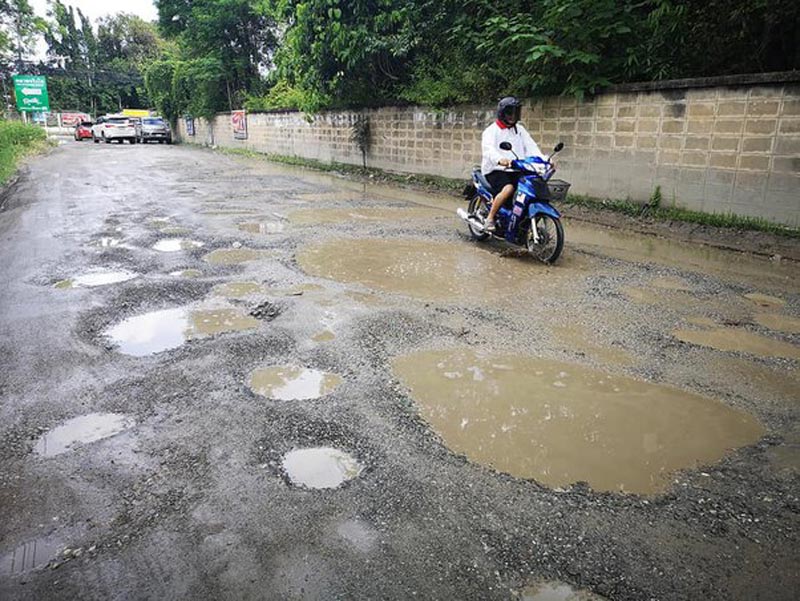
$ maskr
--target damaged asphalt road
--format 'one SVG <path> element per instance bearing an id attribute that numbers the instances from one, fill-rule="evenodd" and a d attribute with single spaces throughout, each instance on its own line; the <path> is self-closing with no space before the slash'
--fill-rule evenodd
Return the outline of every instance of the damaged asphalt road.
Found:
<path id="1" fill-rule="evenodd" d="M 113 146 L 69 143 L 30 163 L 0 213 L 0 354 L 0 599 L 543 599 L 541 587 L 615 600 L 795 599 L 800 586 L 800 421 L 800 271 L 796 265 L 566 221 L 565 254 L 556 267 L 545 267 L 494 244 L 475 244 L 455 215 L 456 199 L 348 182 L 342 179 L 183 146 Z M 603 419 L 604 407 L 642 383 L 650 385 L 619 418 Z M 547 381 L 518 380 L 517 357 Z M 527 406 L 526 386 L 541 388 L 542 407 Z M 497 451 L 502 440 L 521 452 L 515 460 Z M 477 352 L 473 366 L 447 362 Z M 483 390 L 475 406 L 463 390 Z M 317 448 L 310 461 L 291 453 Z M 453 410 L 455 393 L 468 400 Z"/>

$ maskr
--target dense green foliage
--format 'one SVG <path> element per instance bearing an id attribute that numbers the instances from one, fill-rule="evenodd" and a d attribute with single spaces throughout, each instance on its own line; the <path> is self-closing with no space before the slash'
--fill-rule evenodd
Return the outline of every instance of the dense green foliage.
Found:
<path id="1" fill-rule="evenodd" d="M 46 135 L 44 130 L 38 126 L 21 124 L 21 122 L 0 120 L 0 185 L 5 183 L 15 170 L 19 160 L 22 156 L 38 143 L 44 142 Z"/>
<path id="2" fill-rule="evenodd" d="M 16 55 L 29 53 L 37 32 L 45 30 L 49 61 L 37 68 L 49 76 L 53 109 L 81 109 L 99 113 L 126 107 L 155 106 L 171 119 L 183 114 L 205 116 L 243 106 L 251 110 L 299 109 L 312 113 L 325 108 L 356 108 L 407 103 L 438 106 L 470 102 L 490 102 L 503 95 L 591 94 L 608 85 L 638 81 L 800 69 L 800 3 L 794 0 L 508 0 L 502 3 L 483 0 L 155 0 L 159 17 L 156 25 L 123 13 L 105 19 L 94 29 L 82 13 L 59 0 L 50 1 L 47 22 L 35 17 L 27 0 L 0 0 L 0 73 L 9 73 Z"/>
<path id="3" fill-rule="evenodd" d="M 147 68 L 145 78 L 148 91 L 160 110 L 171 119 L 185 113 L 200 116 L 209 116 L 218 111 L 240 108 L 248 96 L 261 96 L 265 90 L 261 74 L 266 68 L 277 41 L 275 23 L 265 3 L 252 0 L 159 0 L 159 26 L 171 43 L 158 59 Z"/>
<path id="4" fill-rule="evenodd" d="M 115 112 L 123 108 L 147 108 L 150 103 L 145 90 L 142 72 L 145 65 L 158 56 L 162 45 L 155 26 L 135 16 L 122 13 L 100 19 L 95 33 L 90 21 L 81 12 L 56 0 L 51 7 L 51 20 L 45 33 L 49 57 L 58 67 L 47 71 L 52 110 L 81 110 L 94 114 Z"/>

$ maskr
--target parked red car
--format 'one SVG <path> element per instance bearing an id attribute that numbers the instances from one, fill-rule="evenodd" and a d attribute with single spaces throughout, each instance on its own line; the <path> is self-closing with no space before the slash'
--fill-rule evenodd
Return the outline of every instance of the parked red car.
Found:
<path id="1" fill-rule="evenodd" d="M 92 131 L 91 129 L 92 125 L 92 121 L 81 121 L 76 124 L 75 128 L 74 137 L 76 141 L 80 141 L 84 139 L 92 139 Z"/>

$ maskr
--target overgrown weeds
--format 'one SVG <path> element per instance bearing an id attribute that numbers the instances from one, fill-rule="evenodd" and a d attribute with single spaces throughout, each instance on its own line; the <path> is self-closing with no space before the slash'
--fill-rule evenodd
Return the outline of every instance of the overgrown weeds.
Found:
<path id="1" fill-rule="evenodd" d="M 0 186 L 5 184 L 15 171 L 21 158 L 28 153 L 44 145 L 46 141 L 46 133 L 42 128 L 13 121 L 0 121 Z"/>

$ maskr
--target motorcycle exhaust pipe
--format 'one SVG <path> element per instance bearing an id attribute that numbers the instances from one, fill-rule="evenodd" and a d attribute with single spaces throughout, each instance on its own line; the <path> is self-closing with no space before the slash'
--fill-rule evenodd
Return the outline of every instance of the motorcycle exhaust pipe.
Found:
<path id="1" fill-rule="evenodd" d="M 462 208 L 458 208 L 456 212 L 459 217 L 466 222 L 470 222 L 474 224 L 482 227 L 482 224 L 478 218 L 473 215 L 470 215 L 466 210 Z"/>

